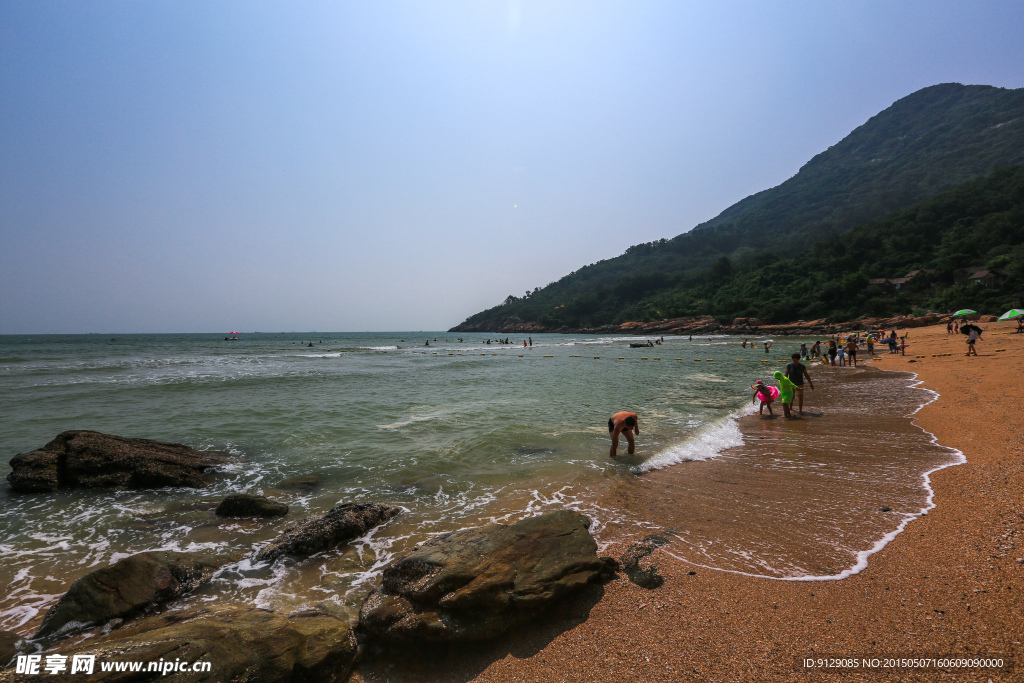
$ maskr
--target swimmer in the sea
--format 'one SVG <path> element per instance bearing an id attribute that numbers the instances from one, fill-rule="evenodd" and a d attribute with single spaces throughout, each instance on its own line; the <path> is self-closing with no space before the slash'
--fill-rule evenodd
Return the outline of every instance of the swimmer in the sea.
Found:
<path id="1" fill-rule="evenodd" d="M 626 411 L 622 411 L 613 415 L 608 422 L 608 426 L 612 443 L 609 457 L 616 458 L 619 436 L 620 432 L 624 434 L 628 443 L 628 454 L 633 455 L 635 450 L 634 432 L 639 435 L 639 431 L 638 416 L 634 413 Z"/>

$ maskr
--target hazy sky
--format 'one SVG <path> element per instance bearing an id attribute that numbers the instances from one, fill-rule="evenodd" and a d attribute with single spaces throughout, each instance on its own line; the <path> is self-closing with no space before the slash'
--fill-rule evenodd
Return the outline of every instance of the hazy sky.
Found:
<path id="1" fill-rule="evenodd" d="M 879 111 L 916 89 L 942 82 L 1024 87 L 1024 2 L 646 2 L 642 1 L 290 2 L 43 2 L 0 2 L 0 333 L 426 330 L 451 327 L 465 317 L 638 243 L 680 234 L 751 193 L 776 185 Z"/>

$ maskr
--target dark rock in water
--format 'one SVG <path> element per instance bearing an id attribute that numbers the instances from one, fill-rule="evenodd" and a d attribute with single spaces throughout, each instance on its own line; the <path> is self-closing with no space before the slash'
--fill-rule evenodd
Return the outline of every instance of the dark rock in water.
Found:
<path id="1" fill-rule="evenodd" d="M 670 539 L 657 534 L 652 534 L 628 547 L 621 558 L 622 568 L 631 582 L 646 589 L 655 589 L 661 587 L 665 579 L 657 573 L 657 567 L 651 564 L 645 569 L 640 566 L 640 562 L 657 548 L 668 543 Z"/>
<path id="2" fill-rule="evenodd" d="M 17 634 L 9 631 L 0 630 L 0 669 L 6 667 L 14 658 L 19 652 L 19 643 L 23 641 L 23 638 Z"/>
<path id="3" fill-rule="evenodd" d="M 551 448 L 524 446 L 514 448 L 514 453 L 521 455 L 535 455 L 550 454 L 555 452 L 555 449 Z"/>
<path id="4" fill-rule="evenodd" d="M 322 483 L 321 478 L 317 475 L 301 475 L 286 479 L 276 486 L 277 489 L 308 491 L 312 491 L 319 487 Z"/>
<path id="5" fill-rule="evenodd" d="M 96 488 L 138 489 L 173 487 L 205 487 L 210 481 L 209 468 L 229 463 L 232 459 L 222 454 L 195 450 L 186 446 L 143 439 L 128 438 L 81 430 L 63 432 L 40 449 L 15 456 L 10 463 L 13 470 L 7 478 L 16 492 L 44 492 L 73 487 Z"/>
<path id="6" fill-rule="evenodd" d="M 114 618 L 126 619 L 136 616 L 148 608 L 171 600 L 190 592 L 210 578 L 218 567 L 217 560 L 205 555 L 158 551 L 137 554 L 120 560 L 114 564 L 86 575 L 75 582 L 61 599 L 47 612 L 39 629 L 34 638 L 47 638 L 57 634 L 64 635 L 108 622 Z"/>
<path id="7" fill-rule="evenodd" d="M 483 640 L 495 637 L 513 626 L 534 618 L 550 605 L 584 585 L 614 573 L 615 559 L 597 557 L 597 545 L 588 530 L 590 520 L 575 511 L 565 510 L 529 518 L 508 526 L 499 524 L 453 532 L 436 537 L 384 569 L 382 586 L 374 590 L 365 600 L 360 611 L 359 628 L 366 634 L 391 642 Z"/>
<path id="8" fill-rule="evenodd" d="M 282 534 L 254 556 L 255 562 L 272 561 L 284 555 L 304 557 L 350 541 L 361 536 L 374 527 L 388 521 L 401 512 L 401 508 L 378 503 L 356 504 L 349 503 L 337 506 L 320 517 L 303 520 L 287 527 Z"/>
<path id="9" fill-rule="evenodd" d="M 176 683 L 214 682 L 263 683 L 333 682 L 346 680 L 356 659 L 357 644 L 347 621 L 315 611 L 285 615 L 257 608 L 221 607 L 185 613 L 167 613 L 133 622 L 113 633 L 85 641 L 71 650 L 60 650 L 59 654 L 70 656 L 77 654 L 95 654 L 97 663 L 91 676 L 65 674 L 61 677 L 45 676 L 47 680 L 123 682 L 158 681 Z M 211 667 L 207 673 L 195 673 L 190 670 L 178 672 L 102 672 L 100 662 L 163 662 L 167 664 L 205 662 Z"/>
<path id="10" fill-rule="evenodd" d="M 233 494 L 226 497 L 216 508 L 215 514 L 220 517 L 265 517 L 282 516 L 288 513 L 288 505 L 259 496 L 248 494 Z"/>

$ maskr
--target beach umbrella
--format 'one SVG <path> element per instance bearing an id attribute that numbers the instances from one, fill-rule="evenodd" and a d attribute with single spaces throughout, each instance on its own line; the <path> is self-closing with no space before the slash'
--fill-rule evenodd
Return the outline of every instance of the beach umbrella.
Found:
<path id="1" fill-rule="evenodd" d="M 1000 321 L 1004 321 L 1008 320 L 1024 315 L 1024 309 L 1016 309 L 1016 308 L 1008 311 L 1002 315 L 997 319 Z"/>
<path id="2" fill-rule="evenodd" d="M 969 315 L 977 313 L 977 311 L 970 309 L 962 309 L 952 314 L 953 317 L 957 317 Z"/>

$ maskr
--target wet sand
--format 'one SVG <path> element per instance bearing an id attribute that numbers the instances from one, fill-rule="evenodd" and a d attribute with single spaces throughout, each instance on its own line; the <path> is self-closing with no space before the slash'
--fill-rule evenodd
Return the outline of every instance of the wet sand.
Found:
<path id="1" fill-rule="evenodd" d="M 650 591 L 621 578 L 591 589 L 536 622 L 492 643 L 432 652 L 362 667 L 354 681 L 616 681 L 798 681 L 809 680 L 878 681 L 1024 681 L 1024 669 L 860 669 L 808 670 L 797 667 L 797 659 L 856 655 L 860 657 L 997 656 L 1017 658 L 1024 640 L 1024 550 L 1021 493 L 1024 488 L 1024 439 L 1019 428 L 1024 387 L 1024 335 L 1012 334 L 1013 323 L 989 324 L 977 358 L 964 358 L 964 336 L 947 336 L 944 326 L 910 330 L 908 356 L 880 356 L 874 368 L 917 372 L 924 385 L 942 396 L 916 414 L 917 423 L 944 445 L 961 450 L 968 462 L 931 474 L 935 508 L 915 519 L 856 575 L 829 581 L 784 581 L 698 567 L 678 559 L 680 543 L 672 541 L 649 556 L 665 580 L 661 587 Z M 782 519 L 776 528 L 753 529 L 748 532 L 783 538 L 792 531 L 792 521 Z"/>

